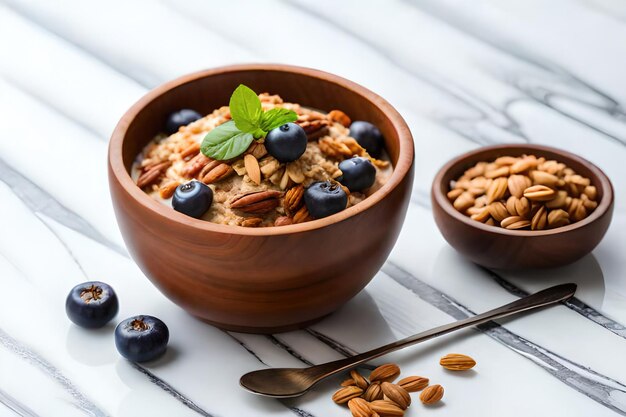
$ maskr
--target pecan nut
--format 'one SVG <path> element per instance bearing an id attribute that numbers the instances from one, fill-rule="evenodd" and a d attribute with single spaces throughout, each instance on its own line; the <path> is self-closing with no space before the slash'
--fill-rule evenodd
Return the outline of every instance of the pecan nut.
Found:
<path id="1" fill-rule="evenodd" d="M 142 173 L 137 180 L 137 187 L 143 188 L 155 182 L 165 171 L 172 163 L 169 161 L 165 161 L 151 166 Z"/>
<path id="2" fill-rule="evenodd" d="M 225 163 L 217 161 L 212 161 L 202 170 L 199 177 L 203 183 L 207 184 L 211 184 L 219 181 L 226 178 L 234 173 L 234 169 L 229 165 Z"/>
<path id="3" fill-rule="evenodd" d="M 236 196 L 230 203 L 230 207 L 233 209 L 239 210 L 246 213 L 255 214 L 260 214 L 269 212 L 276 208 L 279 204 L 279 199 L 282 194 L 281 192 L 273 190 L 267 190 Z"/>
<path id="4" fill-rule="evenodd" d="M 192 178 L 206 165 L 212 160 L 203 154 L 199 152 L 199 154 L 192 158 L 185 164 L 181 170 L 181 176 L 188 178 Z"/>
<path id="5" fill-rule="evenodd" d="M 304 189 L 303 185 L 299 185 L 289 189 L 285 194 L 283 202 L 284 207 L 288 212 L 292 213 L 296 213 L 299 209 L 303 203 Z"/>
<path id="6" fill-rule="evenodd" d="M 303 206 L 294 214 L 293 219 L 293 223 L 295 224 L 302 223 L 307 221 L 314 220 L 313 219 L 310 215 L 306 207 L 307 206 Z"/>

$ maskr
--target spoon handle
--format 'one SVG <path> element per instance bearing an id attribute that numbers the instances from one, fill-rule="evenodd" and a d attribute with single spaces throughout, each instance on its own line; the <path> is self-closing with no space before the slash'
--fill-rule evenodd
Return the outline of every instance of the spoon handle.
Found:
<path id="1" fill-rule="evenodd" d="M 571 283 L 554 286 L 484 313 L 451 323 L 440 326 L 417 334 L 351 357 L 315 366 L 324 375 L 320 375 L 320 379 L 355 366 L 410 345 L 416 344 L 454 331 L 463 328 L 484 323 L 488 321 L 563 301 L 573 296 L 577 286 Z"/>

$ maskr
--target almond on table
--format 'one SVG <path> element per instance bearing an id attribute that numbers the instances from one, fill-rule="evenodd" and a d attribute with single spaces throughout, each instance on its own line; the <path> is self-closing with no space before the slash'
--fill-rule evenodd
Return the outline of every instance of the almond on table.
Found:
<path id="1" fill-rule="evenodd" d="M 468 370 L 472 368 L 476 365 L 476 361 L 469 356 L 462 354 L 452 353 L 444 356 L 440 359 L 440 365 L 449 370 L 460 371 Z"/>

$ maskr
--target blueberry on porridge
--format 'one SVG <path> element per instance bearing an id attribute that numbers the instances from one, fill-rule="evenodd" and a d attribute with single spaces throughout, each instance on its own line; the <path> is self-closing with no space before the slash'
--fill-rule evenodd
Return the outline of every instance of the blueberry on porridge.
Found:
<path id="1" fill-rule="evenodd" d="M 266 93 L 258 95 L 248 87 L 241 85 L 233 92 L 228 106 L 223 106 L 204 116 L 191 109 L 183 109 L 171 114 L 165 122 L 166 129 L 145 147 L 133 165 L 133 177 L 139 187 L 156 200 L 192 217 L 220 224 L 250 227 L 278 226 L 301 223 L 334 214 L 361 202 L 381 187 L 391 175 L 392 167 L 384 151 L 384 139 L 377 127 L 366 121 L 352 121 L 342 110 L 333 110 L 327 113 L 283 100 L 280 96 Z"/>

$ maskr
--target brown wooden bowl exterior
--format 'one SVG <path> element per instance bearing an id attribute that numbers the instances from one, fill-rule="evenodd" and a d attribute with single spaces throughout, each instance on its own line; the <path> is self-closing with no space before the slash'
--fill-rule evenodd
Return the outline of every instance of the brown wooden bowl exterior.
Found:
<path id="1" fill-rule="evenodd" d="M 505 269 L 546 268 L 566 265 L 581 258 L 593 250 L 601 240 L 609 227 L 613 210 L 613 191 L 611 182 L 600 169 L 590 162 L 567 151 L 545 146 L 526 144 L 515 144 L 484 147 L 464 154 L 450 161 L 440 169 L 433 182 L 431 196 L 435 221 L 441 232 L 450 245 L 473 262 L 486 267 Z M 456 210 L 446 197 L 450 181 L 460 177 L 466 169 L 481 161 L 491 161 L 501 156 L 519 156 L 523 154 L 531 154 L 557 160 L 564 163 L 581 175 L 588 177 L 598 190 L 599 204 L 590 216 L 579 222 L 555 229 L 538 231 L 527 231 L 509 230 L 484 224 L 469 218 Z"/>
<path id="2" fill-rule="evenodd" d="M 389 103 L 365 88 L 337 76 L 310 69 L 281 65 L 254 64 L 225 67 L 190 74 L 165 84 L 148 93 L 124 115 L 112 135 L 109 151 L 109 178 L 111 194 L 119 226 L 129 251 L 142 270 L 166 296 L 195 316 L 225 329 L 248 332 L 276 332 L 302 327 L 334 311 L 360 291 L 379 270 L 395 243 L 405 217 L 413 182 L 413 141 L 407 124 Z M 193 108 L 204 114 L 228 103 L 230 95 L 238 84 L 244 84 L 256 91 L 280 94 L 285 100 L 324 110 L 342 109 L 354 120 L 366 120 L 376 124 L 385 136 L 387 149 L 394 166 L 394 173 L 383 187 L 363 202 L 330 217 L 301 224 L 267 228 L 248 228 L 215 224 L 187 217 L 153 200 L 135 185 L 129 175 L 132 162 L 141 149 L 161 130 L 168 113 L 181 108 Z"/>

